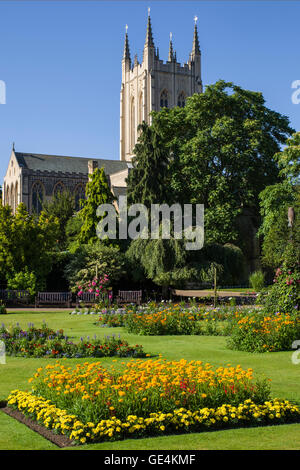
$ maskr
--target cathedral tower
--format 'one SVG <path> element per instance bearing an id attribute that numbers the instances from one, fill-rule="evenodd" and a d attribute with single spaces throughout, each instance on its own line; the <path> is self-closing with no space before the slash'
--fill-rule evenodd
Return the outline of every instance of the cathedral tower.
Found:
<path id="1" fill-rule="evenodd" d="M 120 99 L 120 159 L 129 161 L 133 155 L 133 149 L 137 141 L 137 126 L 144 121 L 151 125 L 149 114 L 153 111 L 158 111 L 163 107 L 185 106 L 186 97 L 202 92 L 201 67 L 201 55 L 197 27 L 197 16 L 195 22 L 192 49 L 188 62 L 182 65 L 177 62 L 172 40 L 172 34 L 170 34 L 169 53 L 167 63 L 159 59 L 159 53 L 154 44 L 150 14 L 150 9 L 148 9 L 147 29 L 143 53 L 143 59 L 140 64 L 136 55 L 132 64 L 130 53 L 128 34 L 126 26 L 124 49 L 122 61 L 122 79 Z"/>

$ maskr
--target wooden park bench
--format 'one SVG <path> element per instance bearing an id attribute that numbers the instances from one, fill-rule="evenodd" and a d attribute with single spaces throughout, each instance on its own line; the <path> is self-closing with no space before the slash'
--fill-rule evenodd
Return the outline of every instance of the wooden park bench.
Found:
<path id="1" fill-rule="evenodd" d="M 77 294 L 76 299 L 76 307 L 77 307 L 82 303 L 86 305 L 95 303 L 97 299 L 96 295 L 95 293 L 83 292 L 79 297 Z"/>
<path id="2" fill-rule="evenodd" d="M 38 307 L 42 304 L 53 305 L 59 305 L 63 304 L 70 308 L 71 306 L 72 297 L 72 293 L 70 292 L 38 292 L 35 302 L 35 306 Z"/>
<path id="3" fill-rule="evenodd" d="M 117 299 L 117 304 L 134 303 L 140 305 L 142 300 L 142 290 L 136 291 L 120 291 L 119 289 Z"/>
<path id="4" fill-rule="evenodd" d="M 79 296 L 78 294 L 76 297 L 76 307 L 79 307 L 80 303 L 84 304 L 85 305 L 91 305 L 96 303 L 99 299 L 99 298 L 97 295 L 96 297 L 96 293 L 84 292 Z M 107 295 L 106 293 L 106 300 L 108 300 L 108 303 L 111 304 L 112 296 L 112 291 L 109 291 Z M 108 296 L 111 295 L 111 297 Z"/>
<path id="5" fill-rule="evenodd" d="M 3 300 L 4 302 L 19 303 L 29 303 L 30 297 L 30 293 L 26 290 L 13 290 L 3 289 L 1 290 L 0 291 L 0 300 Z"/>

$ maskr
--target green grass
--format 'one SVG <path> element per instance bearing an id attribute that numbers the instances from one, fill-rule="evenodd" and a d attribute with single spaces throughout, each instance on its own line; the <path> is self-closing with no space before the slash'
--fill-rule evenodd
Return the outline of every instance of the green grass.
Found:
<path id="1" fill-rule="evenodd" d="M 148 337 L 129 334 L 122 328 L 102 328 L 93 324 L 98 317 L 93 315 L 70 315 L 65 312 L 16 312 L 1 316 L 1 320 L 6 326 L 18 322 L 25 329 L 30 321 L 36 326 L 42 325 L 43 319 L 53 329 L 63 329 L 67 335 L 77 340 L 83 337 L 96 335 L 100 337 L 106 335 L 119 334 L 131 344 L 142 344 L 146 353 L 161 355 L 168 359 L 202 360 L 217 366 L 229 364 L 235 365 L 239 364 L 244 368 L 252 367 L 255 373 L 271 378 L 272 396 L 292 400 L 300 405 L 300 365 L 294 365 L 291 360 L 292 352 L 266 353 L 262 354 L 234 351 L 226 349 L 226 337 L 194 336 L 176 336 Z M 300 424 L 229 430 L 142 439 L 137 439 L 81 446 L 80 449 L 126 449 L 130 450 L 139 449 L 153 450 L 242 449 L 300 449 Z M 39 367 L 56 360 L 43 358 L 39 359 L 7 357 L 5 366 L 0 364 L 0 399 L 5 399 L 12 389 L 30 390 L 28 380 Z M 0 449 L 57 449 L 56 446 L 8 416 L 0 412 Z M 64 359 L 66 363 L 73 365 L 79 362 L 94 362 L 94 358 L 87 359 Z M 101 358 L 103 365 L 111 365 L 114 358 Z M 121 363 L 125 359 L 117 359 L 117 363 Z"/>

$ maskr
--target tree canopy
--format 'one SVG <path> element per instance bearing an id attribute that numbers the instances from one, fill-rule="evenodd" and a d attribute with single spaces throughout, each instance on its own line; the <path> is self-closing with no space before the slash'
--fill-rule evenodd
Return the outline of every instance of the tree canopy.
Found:
<path id="1" fill-rule="evenodd" d="M 42 286 L 46 276 L 51 268 L 51 251 L 56 250 L 59 230 L 59 220 L 53 216 L 48 216 L 43 211 L 37 219 L 35 215 L 30 215 L 23 203 L 19 204 L 13 216 L 10 206 L 3 206 L 0 202 L 0 278 L 8 280 L 14 277 L 18 273 L 27 271 L 36 275 L 39 285 Z"/>
<path id="2" fill-rule="evenodd" d="M 280 152 L 275 155 L 275 159 L 277 160 L 280 170 L 280 174 L 296 184 L 300 185 L 300 132 L 297 132 L 292 135 L 292 137 L 286 141 L 286 147 Z"/>
<path id="3" fill-rule="evenodd" d="M 43 208 L 44 213 L 48 218 L 51 216 L 58 219 L 59 223 L 58 244 L 60 249 L 62 250 L 66 248 L 67 240 L 66 227 L 69 220 L 74 215 L 75 209 L 75 200 L 74 196 L 68 191 L 64 191 L 56 193 L 51 200 L 44 203 Z"/>
<path id="4" fill-rule="evenodd" d="M 194 95 L 187 99 L 185 108 L 176 107 L 152 113 L 152 126 L 143 125 L 139 141 L 136 147 L 136 155 L 134 166 L 138 171 L 132 170 L 128 182 L 128 195 L 132 196 L 130 202 L 140 202 L 151 200 L 153 191 L 147 183 L 151 180 L 153 186 L 156 178 L 157 194 L 162 197 L 161 203 L 165 201 L 163 189 L 168 188 L 168 201 L 184 203 L 202 203 L 205 207 L 205 237 L 208 242 L 226 243 L 237 241 L 238 232 L 235 222 L 237 217 L 245 207 L 253 209 L 254 214 L 259 216 L 259 193 L 267 186 L 280 180 L 278 162 L 273 158 L 293 131 L 289 124 L 288 118 L 267 108 L 262 93 L 245 90 L 229 82 L 219 81 L 215 84 L 208 86 L 204 93 Z M 152 135 L 159 132 L 159 150 L 163 157 L 161 165 L 163 169 L 160 180 L 154 169 L 158 168 L 158 150 L 154 153 L 154 146 L 150 144 Z M 148 159 L 148 170 L 144 172 L 144 193 L 136 190 L 136 182 L 141 179 L 142 165 Z"/>
<path id="5" fill-rule="evenodd" d="M 140 135 L 137 143 L 134 149 L 134 156 L 132 162 L 134 170 L 129 172 L 127 180 L 127 195 L 129 204 L 142 203 L 148 208 L 153 204 L 160 204 L 170 202 L 170 174 L 169 170 L 170 152 L 169 148 L 165 144 L 163 138 L 158 127 L 154 125 L 150 126 L 144 122 L 137 128 Z"/>

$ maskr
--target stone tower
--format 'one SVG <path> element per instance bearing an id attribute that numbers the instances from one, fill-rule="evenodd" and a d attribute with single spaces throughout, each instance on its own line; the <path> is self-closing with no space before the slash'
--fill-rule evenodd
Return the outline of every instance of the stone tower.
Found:
<path id="1" fill-rule="evenodd" d="M 186 97 L 202 92 L 201 67 L 201 55 L 197 27 L 197 20 L 195 16 L 195 22 L 192 49 L 188 62 L 183 65 L 177 62 L 172 40 L 172 34 L 170 34 L 169 51 L 168 59 L 165 63 L 159 59 L 159 50 L 155 48 L 151 24 L 150 11 L 148 10 L 147 28 L 142 63 L 139 63 L 136 55 L 132 63 L 130 53 L 128 35 L 126 26 L 125 42 L 122 63 L 122 81 L 120 97 L 120 160 L 129 161 L 133 155 L 133 149 L 137 141 L 137 126 L 144 121 L 151 125 L 149 114 L 153 111 L 158 111 L 163 107 L 185 106 Z"/>

